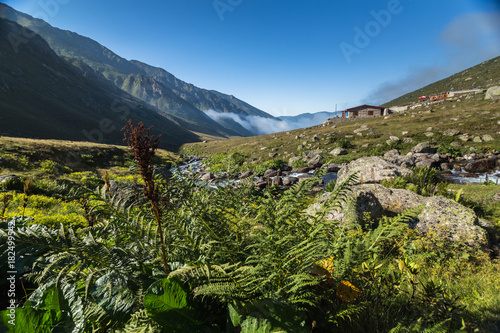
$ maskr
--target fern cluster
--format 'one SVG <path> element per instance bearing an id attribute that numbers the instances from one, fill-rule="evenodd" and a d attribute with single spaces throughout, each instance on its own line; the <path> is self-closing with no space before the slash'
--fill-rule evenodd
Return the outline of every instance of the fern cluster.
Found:
<path id="1" fill-rule="evenodd" d="M 167 264 L 164 268 L 155 212 L 149 203 L 139 200 L 135 190 L 112 196 L 106 183 L 95 189 L 82 185 L 71 190 L 74 196 L 87 199 L 87 214 L 94 216 L 93 226 L 76 230 L 67 224 L 55 230 L 45 226 L 17 224 L 15 234 L 17 269 L 23 280 L 31 281 L 37 288 L 28 295 L 17 294 L 16 319 L 24 318 L 22 326 L 7 326 L 7 312 L 2 313 L 3 322 L 11 331 L 28 332 L 291 332 L 380 331 L 405 327 L 453 327 L 459 309 L 455 301 L 442 287 L 420 279 L 418 267 L 407 259 L 409 233 L 406 223 L 415 212 L 381 220 L 372 227 L 353 225 L 346 226 L 324 218 L 330 210 L 346 208 L 350 200 L 350 187 L 356 180 L 354 174 L 338 187 L 314 214 L 306 212 L 311 202 L 310 193 L 317 179 L 302 181 L 283 193 L 270 188 L 259 194 L 252 186 L 210 188 L 198 182 L 194 176 L 175 174 L 166 182 L 155 179 Z M 8 231 L 0 228 L 2 262 L 6 262 Z M 420 312 L 433 315 L 428 319 L 418 321 Z"/>

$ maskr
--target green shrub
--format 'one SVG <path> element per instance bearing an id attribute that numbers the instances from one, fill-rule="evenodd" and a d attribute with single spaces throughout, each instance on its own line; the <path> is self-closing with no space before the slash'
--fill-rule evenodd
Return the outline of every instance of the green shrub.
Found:
<path id="1" fill-rule="evenodd" d="M 408 181 L 407 180 L 405 177 L 400 177 L 402 176 L 394 178 L 386 179 L 382 180 L 381 185 L 382 185 L 388 188 L 405 189 L 407 186 Z"/>
<path id="2" fill-rule="evenodd" d="M 72 171 L 71 169 L 65 166 L 63 166 L 56 162 L 51 160 L 45 160 L 41 162 L 40 161 L 40 166 L 43 172 L 50 174 L 56 175 L 60 173 L 71 173 Z"/>
<path id="3" fill-rule="evenodd" d="M 4 182 L 0 183 L 0 190 L 7 191 L 23 191 L 24 180 L 20 177 L 10 177 L 12 178 L 7 178 Z"/>
<path id="4" fill-rule="evenodd" d="M 443 154 L 450 154 L 452 158 L 456 158 L 457 157 L 462 156 L 461 150 L 457 148 L 450 145 L 445 144 L 441 144 L 438 148 L 438 153 Z"/>
<path id="5" fill-rule="evenodd" d="M 341 138 L 335 141 L 337 147 L 340 147 L 345 149 L 349 149 L 354 147 L 354 146 L 349 139 L 345 138 Z"/>
<path id="6" fill-rule="evenodd" d="M 293 161 L 293 162 L 291 166 L 293 169 L 306 167 L 307 165 L 307 163 L 302 159 L 297 160 Z"/>

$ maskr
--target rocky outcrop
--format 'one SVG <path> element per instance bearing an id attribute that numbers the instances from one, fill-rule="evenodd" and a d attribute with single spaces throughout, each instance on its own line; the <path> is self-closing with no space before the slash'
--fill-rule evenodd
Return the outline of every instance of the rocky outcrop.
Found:
<path id="1" fill-rule="evenodd" d="M 485 100 L 499 100 L 500 98 L 500 86 L 493 86 L 488 89 L 485 94 Z"/>
<path id="2" fill-rule="evenodd" d="M 489 159 L 484 159 L 476 160 L 472 162 L 467 164 L 464 166 L 464 170 L 470 173 L 482 173 L 486 172 L 495 168 L 497 162 L 497 158 L 491 158 Z"/>
<path id="3" fill-rule="evenodd" d="M 203 181 L 209 181 L 215 179 L 215 175 L 213 173 L 207 172 L 201 175 L 199 179 Z"/>
<path id="4" fill-rule="evenodd" d="M 330 155 L 335 156 L 345 155 L 347 154 L 347 150 L 341 147 L 338 147 L 334 149 L 330 152 Z"/>
<path id="5" fill-rule="evenodd" d="M 485 230 L 479 226 L 479 220 L 475 213 L 471 209 L 467 208 L 452 200 L 447 199 L 441 196 L 436 197 L 427 198 L 423 209 L 413 222 L 413 226 L 421 233 L 431 233 L 441 239 L 446 239 L 459 242 L 464 242 L 474 246 L 479 246 L 487 243 L 487 234 Z"/>
<path id="6" fill-rule="evenodd" d="M 346 180 L 348 176 L 352 175 L 354 173 L 358 173 L 358 183 L 377 183 L 383 180 L 393 178 L 412 173 L 409 169 L 390 163 L 379 157 L 372 156 L 370 157 L 365 157 L 352 161 L 340 170 L 338 173 L 337 185 Z"/>
<path id="7" fill-rule="evenodd" d="M 415 166 L 415 157 L 411 155 L 401 155 L 399 151 L 395 149 L 394 149 L 385 153 L 383 157 L 385 160 L 396 165 L 403 167 L 409 168 Z"/>
<path id="8" fill-rule="evenodd" d="M 411 150 L 414 153 L 428 153 L 433 154 L 437 152 L 437 148 L 431 147 L 433 146 L 429 143 L 431 142 L 422 142 L 413 147 Z"/>
<path id="9" fill-rule="evenodd" d="M 317 154 L 307 161 L 307 163 L 308 167 L 313 169 L 314 168 L 318 168 L 322 166 L 324 161 L 324 160 L 322 156 L 323 155 Z"/>
<path id="10" fill-rule="evenodd" d="M 347 226 L 355 223 L 364 224 L 367 215 L 371 221 L 384 215 L 390 215 L 396 213 L 401 213 L 409 209 L 422 207 L 416 218 L 409 223 L 409 227 L 416 229 L 422 234 L 430 233 L 434 237 L 460 242 L 464 242 L 472 246 L 480 246 L 487 243 L 487 231 L 481 226 L 481 222 L 472 210 L 461 205 L 452 200 L 441 197 L 424 197 L 406 189 L 390 189 L 378 184 L 357 185 L 351 188 L 351 201 L 341 208 L 328 211 L 326 218 L 330 220 L 336 220 Z M 308 212 L 313 214 L 319 211 L 322 203 L 329 199 L 331 193 L 326 193 L 308 208 Z"/>

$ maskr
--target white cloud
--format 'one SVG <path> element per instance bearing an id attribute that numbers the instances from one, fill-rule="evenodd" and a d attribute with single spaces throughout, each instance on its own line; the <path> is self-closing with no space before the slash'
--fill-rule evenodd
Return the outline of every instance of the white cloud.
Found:
<path id="1" fill-rule="evenodd" d="M 405 94 L 482 62 L 500 55 L 500 12 L 481 12 L 477 13 L 468 13 L 458 17 L 446 26 L 442 32 L 436 39 L 442 47 L 441 58 L 442 66 L 413 66 L 402 79 L 381 83 L 361 102 L 369 104 L 382 104 Z"/>
<path id="2" fill-rule="evenodd" d="M 282 120 L 255 116 L 250 116 L 232 113 L 224 113 L 211 110 L 204 111 L 209 117 L 216 121 L 223 119 L 230 119 L 236 122 L 255 135 L 262 135 L 285 131 L 317 125 L 322 123 L 329 117 L 320 113 L 311 115 L 307 117 L 296 118 Z"/>

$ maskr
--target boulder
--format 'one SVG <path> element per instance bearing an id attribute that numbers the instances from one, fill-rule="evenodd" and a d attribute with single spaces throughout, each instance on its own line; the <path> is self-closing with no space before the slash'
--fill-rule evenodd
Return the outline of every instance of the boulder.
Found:
<path id="1" fill-rule="evenodd" d="M 431 158 L 432 157 L 425 156 L 421 156 L 417 158 L 415 164 L 416 167 L 429 167 L 427 168 L 437 167 L 439 164 L 436 160 Z"/>
<path id="2" fill-rule="evenodd" d="M 205 181 L 209 181 L 215 179 L 215 175 L 212 173 L 208 172 L 201 174 L 200 180 Z"/>
<path id="3" fill-rule="evenodd" d="M 304 168 L 299 168 L 293 169 L 289 172 L 291 173 L 307 173 L 311 170 L 310 169 L 309 167 L 302 167 Z"/>
<path id="4" fill-rule="evenodd" d="M 442 196 L 426 198 L 406 189 L 390 189 L 378 184 L 368 184 L 361 186 L 352 186 L 351 191 L 351 200 L 348 207 L 343 207 L 329 211 L 326 218 L 330 220 L 336 220 L 346 225 L 353 223 L 363 223 L 367 214 L 373 219 L 389 214 L 400 213 L 412 208 L 421 207 L 420 214 L 409 223 L 409 227 L 414 228 L 423 234 L 431 232 L 435 238 L 468 243 L 473 246 L 485 245 L 487 241 L 487 231 L 481 226 L 481 222 L 472 210 Z M 330 197 L 331 193 L 326 193 L 307 209 L 310 214 L 314 214 L 320 210 L 322 204 Z"/>
<path id="5" fill-rule="evenodd" d="M 497 100 L 500 99 L 500 86 L 493 86 L 488 89 L 485 94 L 485 100 L 489 100 L 489 99 L 493 100 Z"/>
<path id="6" fill-rule="evenodd" d="M 265 178 L 269 177 L 273 177 L 277 176 L 278 172 L 278 171 L 273 169 L 269 169 L 265 171 L 263 177 Z"/>
<path id="7" fill-rule="evenodd" d="M 358 173 L 358 183 L 362 182 L 365 183 L 376 183 L 386 179 L 394 178 L 400 176 L 410 174 L 411 170 L 388 162 L 379 157 L 373 156 L 365 157 L 352 161 L 340 170 L 338 173 L 337 185 L 341 184 L 350 175 L 354 173 Z"/>
<path id="8" fill-rule="evenodd" d="M 413 192 L 409 190 L 403 189 L 395 189 L 387 188 L 379 184 L 368 184 L 363 187 L 367 190 L 371 191 L 375 197 L 379 202 L 385 211 L 396 213 L 401 213 L 408 209 L 414 208 L 424 204 L 426 200 L 426 198 Z"/>
<path id="9" fill-rule="evenodd" d="M 341 222 L 344 225 L 350 225 L 354 223 L 362 223 L 362 218 L 368 214 L 373 218 L 378 218 L 382 216 L 384 211 L 382 207 L 374 195 L 369 190 L 365 190 L 362 186 L 356 186 L 352 188 L 351 196 L 352 200 L 345 206 L 328 211 L 326 218 L 328 220 L 333 220 Z M 308 213 L 313 215 L 321 210 L 321 205 L 330 198 L 332 192 L 327 192 L 320 197 L 315 203 L 308 207 Z"/>
<path id="10" fill-rule="evenodd" d="M 255 179 L 254 185 L 257 190 L 261 190 L 265 188 L 268 184 L 268 180 L 263 177 L 259 177 L 256 181 Z"/>
<path id="11" fill-rule="evenodd" d="M 470 173 L 484 173 L 495 168 L 496 166 L 496 158 L 491 158 L 489 159 L 485 159 L 477 160 L 467 164 L 464 166 L 464 170 Z"/>
<path id="12" fill-rule="evenodd" d="M 426 198 L 408 190 L 402 189 L 390 189 L 378 184 L 367 184 L 365 185 L 359 185 L 351 187 L 351 196 L 352 200 L 347 207 L 340 208 L 329 211 L 326 218 L 330 220 L 336 220 L 346 224 L 357 223 L 363 223 L 363 219 L 367 214 L 374 219 L 379 218 L 388 212 L 395 213 L 402 213 L 407 209 L 417 207 L 425 204 Z M 331 193 L 326 193 L 308 208 L 308 212 L 313 213 L 319 211 L 320 205 L 330 197 Z"/>
<path id="13" fill-rule="evenodd" d="M 330 173 L 335 173 L 339 171 L 341 169 L 342 165 L 337 164 L 333 163 L 326 165 L 326 171 Z"/>
<path id="14" fill-rule="evenodd" d="M 315 156 L 319 154 L 327 153 L 326 152 L 326 150 L 322 149 L 315 149 L 317 150 L 312 150 L 304 151 L 302 155 L 302 159 L 306 162 L 307 162 Z"/>
<path id="15" fill-rule="evenodd" d="M 451 163 L 447 163 L 445 162 L 440 164 L 440 169 L 445 172 L 451 171 Z"/>
<path id="16" fill-rule="evenodd" d="M 411 155 L 401 155 L 399 151 L 395 149 L 394 149 L 385 153 L 383 157 L 385 160 L 396 165 L 408 168 L 415 166 L 415 158 Z"/>
<path id="17" fill-rule="evenodd" d="M 482 137 L 476 136 L 473 138 L 473 142 L 477 143 L 481 143 L 484 141 L 480 138 Z"/>
<path id="18" fill-rule="evenodd" d="M 467 134 L 461 134 L 463 135 L 459 135 L 458 137 L 461 141 L 466 142 L 470 140 L 470 136 Z"/>
<path id="19" fill-rule="evenodd" d="M 455 129 L 449 129 L 445 131 L 444 130 L 443 135 L 448 136 L 456 136 L 460 134 L 460 131 Z"/>
<path id="20" fill-rule="evenodd" d="M 312 157 L 312 158 L 308 160 L 307 164 L 309 168 L 317 168 L 322 166 L 324 160 L 322 155 L 318 154 L 317 154 Z"/>
<path id="21" fill-rule="evenodd" d="M 251 171 L 248 171 L 241 173 L 238 178 L 241 179 L 245 179 L 253 175 L 253 172 Z"/>
<path id="22" fill-rule="evenodd" d="M 479 226 L 479 220 L 474 211 L 461 205 L 453 200 L 447 199 L 441 196 L 428 198 L 423 209 L 412 224 L 420 233 L 430 233 L 441 239 L 446 239 L 459 242 L 464 242 L 474 246 L 479 246 L 487 243 L 487 234 L 485 230 Z"/>
<path id="23" fill-rule="evenodd" d="M 298 177 L 286 176 L 288 177 L 283 177 L 282 181 L 284 186 L 291 186 L 297 183 L 298 183 L 299 179 Z"/>
<path id="24" fill-rule="evenodd" d="M 491 135 L 487 134 L 486 134 L 482 136 L 482 140 L 486 142 L 493 141 L 494 141 L 494 139 Z"/>
<path id="25" fill-rule="evenodd" d="M 341 147 L 338 147 L 334 149 L 330 152 L 330 155 L 337 156 L 343 155 L 347 155 L 347 150 Z"/>
<path id="26" fill-rule="evenodd" d="M 413 147 L 411 150 L 414 153 L 428 153 L 433 154 L 437 152 L 437 148 L 432 147 L 430 143 L 431 142 L 422 142 Z"/>
<path id="27" fill-rule="evenodd" d="M 294 163 L 299 161 L 303 159 L 302 158 L 298 156 L 295 156 L 291 157 L 288 161 L 288 165 L 292 166 Z"/>

